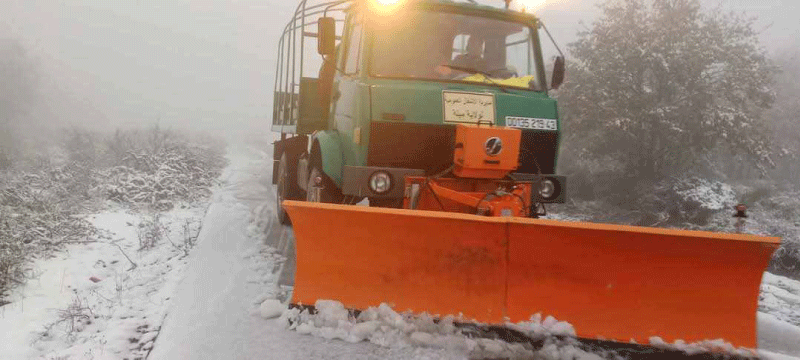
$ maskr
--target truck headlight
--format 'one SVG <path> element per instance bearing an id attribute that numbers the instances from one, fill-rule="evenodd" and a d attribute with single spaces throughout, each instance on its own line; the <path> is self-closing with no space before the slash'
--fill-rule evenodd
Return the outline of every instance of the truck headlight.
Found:
<path id="1" fill-rule="evenodd" d="M 540 186 L 539 193 L 543 199 L 549 200 L 550 199 L 555 195 L 556 191 L 556 186 L 550 179 L 546 179 L 542 181 L 541 180 Z"/>
<path id="2" fill-rule="evenodd" d="M 390 191 L 392 186 L 392 178 L 390 174 L 384 171 L 377 171 L 370 176 L 369 181 L 369 186 L 372 191 L 378 194 L 384 194 Z"/>

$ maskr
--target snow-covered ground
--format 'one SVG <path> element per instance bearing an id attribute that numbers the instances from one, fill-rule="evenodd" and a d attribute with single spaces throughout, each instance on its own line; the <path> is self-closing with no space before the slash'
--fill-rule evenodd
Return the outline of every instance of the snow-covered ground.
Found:
<path id="1" fill-rule="evenodd" d="M 139 240 L 140 224 L 146 217 L 118 208 L 87 217 L 105 235 L 67 246 L 66 251 L 55 254 L 52 258 L 36 260 L 32 267 L 35 276 L 23 286 L 17 287 L 10 298 L 11 303 L 0 308 L 0 359 L 103 359 L 144 358 L 151 347 L 161 325 L 169 302 L 187 261 L 186 252 L 178 247 L 183 246 L 184 225 L 188 225 L 190 232 L 196 234 L 205 209 L 196 207 L 173 210 L 162 214 L 160 222 L 175 245 L 164 239 L 152 248 L 141 250 Z"/>
<path id="2" fill-rule="evenodd" d="M 109 239 L 96 239 L 85 244 L 70 245 L 67 252 L 34 263 L 39 276 L 15 292 L 12 304 L 0 308 L 0 359 L 58 358 L 75 359 L 387 359 L 459 359 L 479 357 L 532 357 L 546 359 L 598 359 L 597 355 L 555 342 L 534 353 L 516 345 L 493 340 L 472 340 L 455 330 L 445 321 L 434 324 L 429 317 L 407 317 L 384 306 L 375 308 L 354 319 L 336 303 L 323 303 L 324 311 L 314 317 L 287 310 L 274 299 L 285 299 L 285 289 L 280 284 L 291 282 L 291 263 L 282 255 L 291 253 L 291 230 L 276 224 L 274 213 L 274 189 L 270 183 L 271 155 L 267 143 L 232 146 L 228 150 L 229 165 L 221 177 L 222 185 L 215 190 L 208 208 L 180 209 L 165 213 L 162 219 L 170 228 L 170 238 L 180 245 L 184 220 L 203 218 L 197 242 L 189 255 L 165 241 L 151 250 L 139 251 L 137 231 L 142 216 L 115 209 L 92 217 L 93 224 L 109 231 Z M 759 316 L 759 344 L 766 358 L 800 360 L 800 282 L 765 273 Z M 570 325 L 550 319 L 536 319 L 517 328 L 528 333 L 570 333 Z M 123 251 L 138 265 L 133 270 Z"/>
<path id="3" fill-rule="evenodd" d="M 765 273 L 762 283 L 762 289 L 759 302 L 758 324 L 759 336 L 759 347 L 769 352 L 792 356 L 800 359 L 800 281 L 793 280 L 785 277 Z"/>
<path id="4" fill-rule="evenodd" d="M 468 337 L 470 330 L 453 326 L 453 317 L 446 317 L 437 323 L 427 315 L 398 314 L 385 304 L 369 309 L 355 316 L 347 311 L 338 301 L 319 300 L 315 305 L 317 312 L 312 314 L 305 310 L 293 309 L 283 312 L 282 317 L 291 329 L 303 334 L 353 343 L 364 341 L 388 347 L 412 347 L 416 346 L 442 349 L 471 358 L 548 359 L 580 359 L 584 360 L 605 358 L 565 341 L 547 339 L 542 348 L 531 349 L 515 343 L 509 343 L 495 339 Z M 795 305 L 786 305 L 774 300 L 761 301 L 762 310 L 758 314 L 759 353 L 765 359 L 800 359 L 800 327 L 790 321 L 785 321 L 778 318 L 797 319 L 799 308 Z M 543 320 L 537 314 L 531 321 L 517 324 L 505 325 L 534 339 L 549 335 L 574 335 L 575 331 L 570 324 L 550 317 Z M 751 349 L 737 349 L 720 339 L 690 344 L 679 341 L 669 344 L 655 336 L 649 341 L 652 346 L 685 351 L 690 354 L 711 350 L 723 349 L 730 353 L 737 353 L 746 357 L 751 355 Z M 772 288 L 778 287 L 782 290 L 781 301 L 797 304 L 800 282 L 765 273 L 763 298 L 772 299 L 775 293 Z M 277 316 L 276 305 L 270 303 L 263 315 L 267 317 Z"/>
<path id="5" fill-rule="evenodd" d="M 216 193 L 206 216 L 198 245 L 192 254 L 185 278 L 178 287 L 164 325 L 149 359 L 405 359 L 417 358 L 438 359 L 464 358 L 442 350 L 416 347 L 386 347 L 366 342 L 350 343 L 309 336 L 287 329 L 281 319 L 264 319 L 260 314 L 260 303 L 281 295 L 277 285 L 281 256 L 271 247 L 264 243 L 263 232 L 270 232 L 280 239 L 284 229 L 273 222 L 274 196 L 270 182 L 271 155 L 260 149 L 233 146 L 229 150 L 230 165 L 223 174 L 223 187 Z M 259 213 L 260 226 L 251 226 L 252 213 Z"/>

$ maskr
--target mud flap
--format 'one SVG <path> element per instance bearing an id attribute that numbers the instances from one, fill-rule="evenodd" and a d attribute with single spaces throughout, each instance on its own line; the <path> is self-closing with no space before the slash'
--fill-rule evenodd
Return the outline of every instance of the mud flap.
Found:
<path id="1" fill-rule="evenodd" d="M 766 237 L 516 218 L 484 217 L 462 214 L 285 201 L 284 205 L 294 225 L 297 254 L 297 269 L 292 303 L 313 305 L 318 298 L 340 300 L 347 308 L 362 309 L 385 302 L 399 311 L 426 312 L 433 315 L 463 315 L 464 319 L 493 324 L 526 321 L 534 314 L 550 315 L 573 324 L 579 337 L 647 343 L 652 335 L 669 342 L 680 339 L 690 342 L 721 338 L 737 346 L 756 348 L 756 310 L 761 277 L 781 239 Z"/>

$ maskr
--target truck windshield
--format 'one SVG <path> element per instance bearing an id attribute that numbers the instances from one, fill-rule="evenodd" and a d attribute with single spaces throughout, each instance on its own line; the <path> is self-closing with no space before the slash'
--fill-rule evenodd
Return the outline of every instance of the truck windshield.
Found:
<path id="1" fill-rule="evenodd" d="M 536 68 L 530 27 L 519 23 L 459 14 L 427 11 L 412 11 L 401 21 L 378 23 L 374 24 L 371 70 L 373 77 L 410 78 L 473 82 L 528 89 L 540 89 L 535 75 Z"/>

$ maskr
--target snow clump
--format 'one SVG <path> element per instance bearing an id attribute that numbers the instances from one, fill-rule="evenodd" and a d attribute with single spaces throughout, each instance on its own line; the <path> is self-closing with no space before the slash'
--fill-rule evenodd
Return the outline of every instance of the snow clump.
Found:
<path id="1" fill-rule="evenodd" d="M 510 343 L 501 340 L 471 336 L 468 329 L 457 326 L 456 322 L 469 322 L 464 319 L 448 316 L 437 319 L 428 314 L 397 313 L 388 305 L 384 303 L 376 307 L 370 307 L 357 315 L 347 310 L 339 301 L 319 300 L 315 303 L 316 312 L 312 314 L 308 309 L 293 308 L 286 311 L 282 317 L 288 328 L 302 334 L 307 334 L 328 339 L 337 339 L 352 343 L 366 341 L 389 348 L 426 347 L 443 349 L 474 357 L 529 358 L 536 356 L 547 358 L 560 358 L 566 350 L 548 342 L 542 349 L 533 349 L 530 344 Z M 550 316 L 542 320 L 542 315 L 536 314 L 528 322 L 506 323 L 507 327 L 520 332 L 534 339 L 538 339 L 553 335 L 575 336 L 575 330 L 569 323 L 561 322 Z M 597 357 L 574 347 L 569 353 L 587 355 L 576 357 L 582 359 L 592 359 Z"/>
<path id="2" fill-rule="evenodd" d="M 738 348 L 733 345 L 732 344 L 721 339 L 711 340 L 706 340 L 693 343 L 688 343 L 683 340 L 677 340 L 673 343 L 669 343 L 659 337 L 655 336 L 649 339 L 649 344 L 657 347 L 674 350 L 679 350 L 691 355 L 709 352 L 715 353 L 719 352 L 720 353 L 733 354 L 744 357 L 753 357 L 757 354 L 752 349 L 744 348 Z"/>
<path id="3" fill-rule="evenodd" d="M 577 337 L 576 332 L 574 328 L 570 323 L 558 320 L 551 316 L 547 316 L 543 322 L 541 314 L 536 314 L 532 316 L 530 321 L 526 322 L 521 322 L 516 324 L 512 323 L 506 323 L 506 327 L 519 331 L 533 338 L 538 338 L 548 336 L 562 336 Z"/>
<path id="4" fill-rule="evenodd" d="M 271 319 L 276 318 L 282 316 L 287 309 L 287 307 L 278 300 L 274 299 L 267 299 L 261 303 L 260 308 L 260 313 L 263 318 L 267 319 Z"/>

